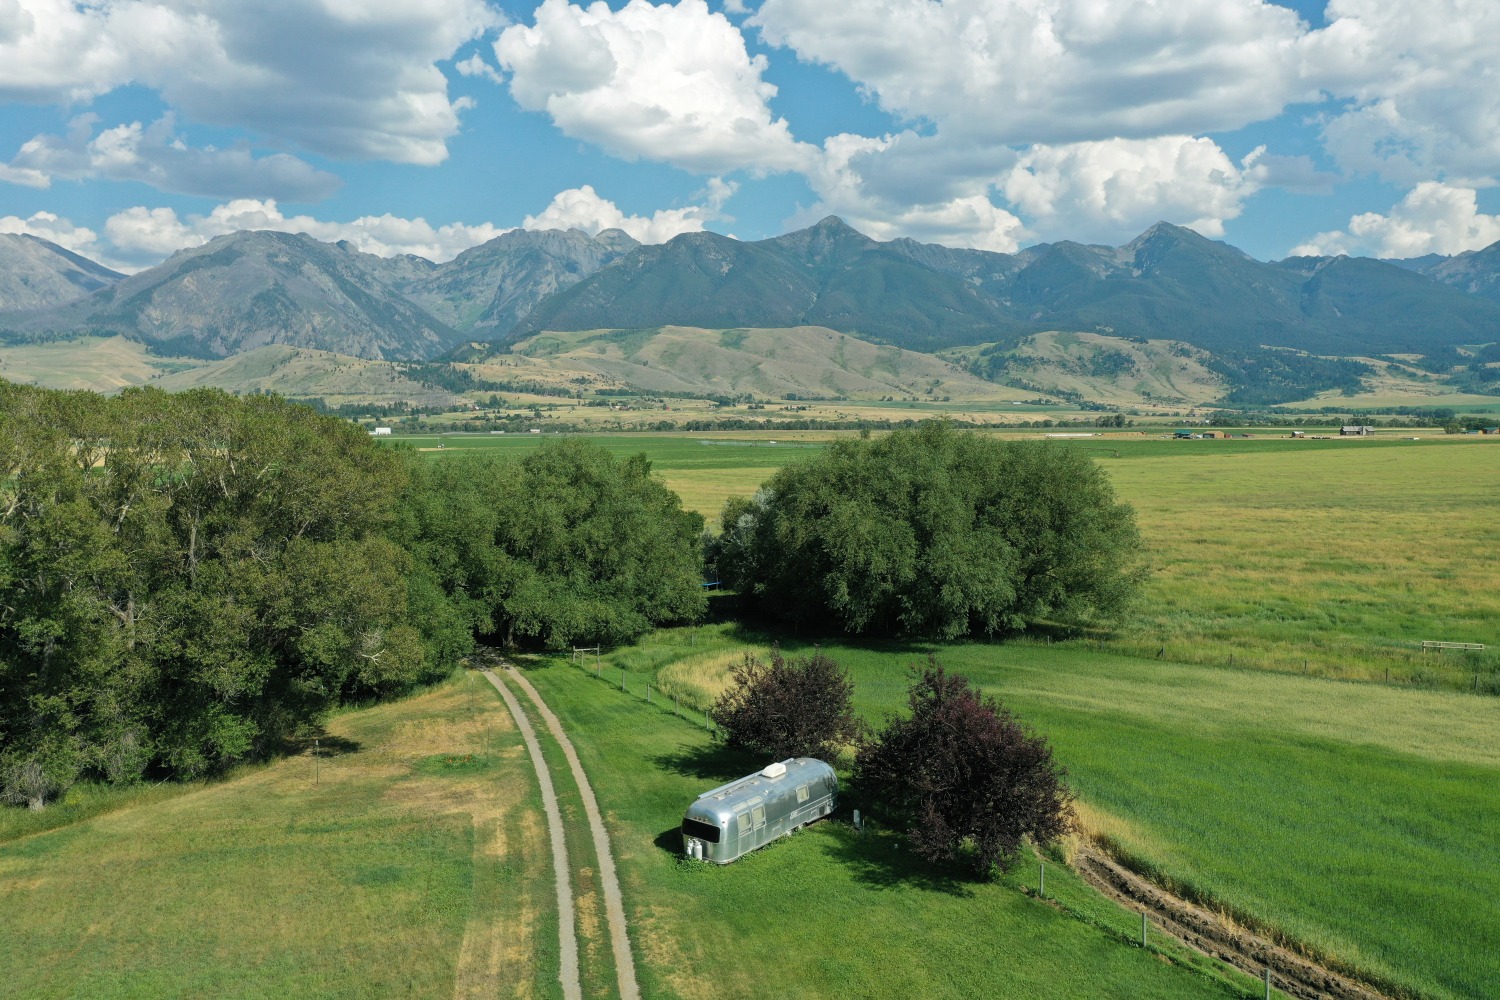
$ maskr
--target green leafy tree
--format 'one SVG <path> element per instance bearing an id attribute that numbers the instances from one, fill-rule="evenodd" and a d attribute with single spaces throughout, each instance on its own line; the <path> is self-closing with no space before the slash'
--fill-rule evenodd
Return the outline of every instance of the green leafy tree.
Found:
<path id="1" fill-rule="evenodd" d="M 716 701 L 709 715 L 722 730 L 728 744 L 779 760 L 794 756 L 830 757 L 857 738 L 861 729 L 852 707 L 853 683 L 835 661 L 819 650 L 807 657 L 784 657 L 779 648 L 773 648 L 769 663 L 761 661 L 754 653 L 747 653 L 743 661 L 732 670 L 733 685 Z"/>
<path id="2" fill-rule="evenodd" d="M 1024 837 L 1040 844 L 1050 843 L 1070 830 L 1072 822 L 1071 794 L 1064 782 L 1066 772 L 1055 762 L 1045 739 L 1026 728 L 993 698 L 985 697 L 961 676 L 947 673 L 933 658 L 923 669 L 915 671 L 908 697 L 910 716 L 891 719 L 875 738 L 860 745 L 853 779 L 907 835 L 916 853 L 931 861 L 949 861 L 963 857 L 979 876 L 1012 866 Z"/>
<path id="3" fill-rule="evenodd" d="M 209 390 L 170 395 L 149 389 L 128 390 L 116 398 L 0 386 L 0 635 L 0 787 L 33 805 L 61 791 L 82 772 L 128 782 L 152 767 L 181 777 L 202 774 L 272 750 L 283 736 L 347 698 L 398 690 L 420 679 L 432 666 L 418 632 L 408 622 L 407 555 L 386 537 L 403 478 L 403 458 L 376 446 L 358 428 L 266 395 L 243 399 Z"/>
<path id="4" fill-rule="evenodd" d="M 883 632 L 951 638 L 1019 629 L 1039 619 L 1079 624 L 1111 620 L 1123 612 L 1139 580 L 1139 539 L 1131 508 L 1118 502 L 1104 474 L 1085 454 L 1049 443 L 1000 441 L 933 424 L 872 440 L 838 441 L 816 458 L 782 468 L 751 500 L 733 499 L 725 506 L 717 556 L 719 573 L 757 610 L 794 621 L 833 621 L 850 633 Z"/>
<path id="5" fill-rule="evenodd" d="M 415 474 L 398 535 L 417 557 L 416 585 L 447 596 L 448 633 L 456 638 L 461 627 L 499 636 L 508 646 L 529 639 L 554 648 L 577 642 L 623 642 L 660 623 L 697 619 L 705 608 L 699 544 L 702 516 L 682 510 L 679 498 L 652 476 L 644 455 L 618 461 L 603 448 L 577 439 L 548 441 L 519 462 L 464 455 Z"/>

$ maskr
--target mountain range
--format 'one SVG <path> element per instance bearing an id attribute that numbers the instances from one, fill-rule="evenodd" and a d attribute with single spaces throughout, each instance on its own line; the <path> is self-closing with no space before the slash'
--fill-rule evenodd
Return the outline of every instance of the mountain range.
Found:
<path id="1" fill-rule="evenodd" d="M 501 354 L 544 331 L 658 330 L 667 326 L 713 330 L 821 328 L 920 353 L 988 344 L 986 358 L 1005 356 L 1032 335 L 1053 331 L 1180 342 L 1206 352 L 1230 385 L 1253 379 L 1265 367 L 1289 369 L 1286 351 L 1336 358 L 1434 354 L 1500 340 L 1500 244 L 1461 255 L 1397 261 L 1342 257 L 1301 257 L 1266 263 L 1186 229 L 1161 223 L 1119 248 L 1058 241 L 1007 254 L 898 240 L 877 242 L 832 216 L 807 229 L 752 243 L 701 231 L 645 247 L 621 231 L 511 231 L 440 265 L 413 255 L 386 259 L 301 234 L 245 232 L 223 236 L 128 278 L 32 236 L 0 236 L 0 338 L 10 343 L 121 336 L 163 354 L 220 359 L 272 344 L 369 359 L 426 360 L 460 348 L 470 357 Z"/>

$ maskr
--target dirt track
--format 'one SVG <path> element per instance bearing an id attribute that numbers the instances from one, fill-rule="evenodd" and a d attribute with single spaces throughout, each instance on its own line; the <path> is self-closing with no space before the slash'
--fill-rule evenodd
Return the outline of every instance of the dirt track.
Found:
<path id="1" fill-rule="evenodd" d="M 1085 842 L 1073 859 L 1073 867 L 1096 889 L 1133 910 L 1147 909 L 1152 915 L 1154 929 L 1168 934 L 1192 948 L 1230 964 L 1259 978 L 1269 964 L 1275 988 L 1291 996 L 1311 1000 L 1392 1000 L 1387 995 L 1233 924 L 1218 913 L 1177 897 L 1116 862 L 1095 845 Z"/>
<path id="2" fill-rule="evenodd" d="M 516 698 L 492 671 L 486 668 L 481 672 L 501 694 L 522 735 L 537 776 L 544 806 L 553 858 L 559 917 L 560 966 L 559 977 L 565 1000 L 582 1000 L 572 887 L 561 815 L 553 783 L 534 730 Z"/>

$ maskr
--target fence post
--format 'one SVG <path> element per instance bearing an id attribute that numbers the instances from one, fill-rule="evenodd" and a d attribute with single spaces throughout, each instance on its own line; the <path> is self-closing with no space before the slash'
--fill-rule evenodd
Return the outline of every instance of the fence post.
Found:
<path id="1" fill-rule="evenodd" d="M 1141 947 L 1145 949 L 1148 945 L 1147 937 L 1148 933 L 1148 914 L 1144 909 L 1141 914 Z"/>
<path id="2" fill-rule="evenodd" d="M 1038 894 L 1039 898 L 1045 899 L 1045 862 L 1039 862 L 1039 887 Z"/>
<path id="3" fill-rule="evenodd" d="M 1268 964 L 1264 970 L 1265 992 L 1265 1000 L 1271 1000 L 1272 980 L 1271 968 Z"/>

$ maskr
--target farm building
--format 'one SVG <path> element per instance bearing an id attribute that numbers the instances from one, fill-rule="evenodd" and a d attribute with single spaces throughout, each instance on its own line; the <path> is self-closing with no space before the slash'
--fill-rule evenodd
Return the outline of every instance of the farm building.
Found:
<path id="1" fill-rule="evenodd" d="M 813 758 L 799 757 L 768 765 L 764 770 L 702 793 L 687 809 L 682 824 L 684 851 L 689 857 L 724 865 L 831 812 L 836 804 L 838 785 L 837 775 L 829 765 Z"/>
<path id="2" fill-rule="evenodd" d="M 1190 439 L 1194 436 L 1191 431 L 1186 429 L 1179 429 L 1173 432 L 1173 439 Z"/>
<path id="3" fill-rule="evenodd" d="M 1340 430 L 1340 436 L 1368 436 L 1374 434 L 1374 427 L 1366 425 L 1343 425 Z"/>
<path id="4" fill-rule="evenodd" d="M 371 436 L 388 436 L 392 435 L 392 427 L 384 427 L 376 426 L 371 432 Z"/>

